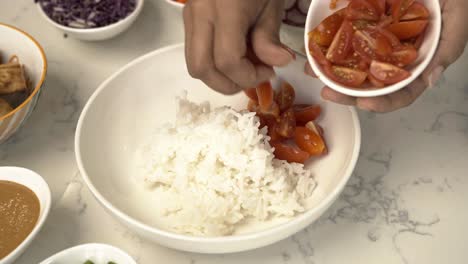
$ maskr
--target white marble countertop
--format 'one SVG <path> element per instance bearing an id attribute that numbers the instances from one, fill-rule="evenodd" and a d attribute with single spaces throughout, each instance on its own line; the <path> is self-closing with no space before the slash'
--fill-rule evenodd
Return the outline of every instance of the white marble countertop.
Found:
<path id="1" fill-rule="evenodd" d="M 20 27 L 33 35 L 44 46 L 49 62 L 49 74 L 37 108 L 21 132 L 8 144 L 0 147 L 0 165 L 22 166 L 36 171 L 45 177 L 53 191 L 53 208 L 43 230 L 17 264 L 34 264 L 65 248 L 87 242 L 110 243 L 127 251 L 142 264 L 166 263 L 177 264 L 242 263 L 246 264 L 267 263 L 315 264 L 410 263 L 438 264 L 443 263 L 465 263 L 468 258 L 467 244 L 468 224 L 468 114 L 468 54 L 449 69 L 438 87 L 427 91 L 424 96 L 409 108 L 392 114 L 382 115 L 360 112 L 363 134 L 362 153 L 354 174 L 342 196 L 320 220 L 295 236 L 266 248 L 238 254 L 212 256 L 177 252 L 146 241 L 126 229 L 104 211 L 83 184 L 75 162 L 73 146 L 74 131 L 81 109 L 96 87 L 112 73 L 131 60 L 154 49 L 183 40 L 182 24 L 178 12 L 170 8 L 161 0 L 148 0 L 141 16 L 130 30 L 113 40 L 96 43 L 81 42 L 64 36 L 40 17 L 32 0 L 1 1 L 0 21 Z"/>

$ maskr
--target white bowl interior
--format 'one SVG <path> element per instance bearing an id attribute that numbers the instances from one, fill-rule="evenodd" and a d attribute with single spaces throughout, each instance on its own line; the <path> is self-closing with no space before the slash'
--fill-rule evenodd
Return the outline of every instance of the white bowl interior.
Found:
<path id="1" fill-rule="evenodd" d="M 48 215 L 51 204 L 51 195 L 49 187 L 43 178 L 36 173 L 27 169 L 15 167 L 0 167 L 0 180 L 14 182 L 22 185 L 33 191 L 36 195 L 40 204 L 40 213 L 35 227 L 26 239 L 12 252 L 6 257 L 0 261 L 0 264 L 6 264 L 10 263 L 22 253 L 37 234 L 42 226 Z"/>
<path id="2" fill-rule="evenodd" d="M 132 226 L 144 229 L 149 236 L 172 236 L 172 234 L 158 230 L 158 221 L 151 212 L 153 206 L 159 202 L 148 192 L 142 191 L 141 184 L 136 179 L 142 175 L 135 164 L 135 152 L 159 125 L 174 120 L 176 107 L 175 97 L 181 94 L 183 90 L 187 90 L 189 99 L 198 102 L 209 100 L 214 106 L 229 105 L 238 109 L 244 109 L 247 102 L 246 95 L 224 96 L 209 89 L 201 82 L 190 77 L 186 70 L 183 46 L 179 45 L 148 54 L 129 65 L 106 81 L 91 98 L 82 114 L 78 126 L 76 140 L 76 148 L 78 163 L 85 180 L 97 198 L 115 215 L 123 219 Z M 351 108 L 320 101 L 320 83 L 302 73 L 303 60 L 299 60 L 289 67 L 278 69 L 279 76 L 292 84 L 296 89 L 298 103 L 320 103 L 323 107 L 324 113 L 320 123 L 324 127 L 330 152 L 326 157 L 308 162 L 307 167 L 313 172 L 318 183 L 318 187 L 314 195 L 314 208 L 295 219 L 307 225 L 323 211 L 340 192 L 355 165 L 360 145 L 360 127 L 355 111 Z M 232 237 L 242 240 L 244 234 L 255 234 L 262 235 L 258 232 L 278 223 L 271 223 L 244 230 Z M 175 240 L 191 240 L 189 236 L 177 236 Z M 211 241 L 201 238 L 197 241 Z"/>
<path id="3" fill-rule="evenodd" d="M 137 264 L 128 254 L 117 248 L 109 245 L 103 244 L 84 244 L 78 246 L 67 249 L 56 254 L 41 262 L 40 264 L 55 264 L 78 263 L 83 263 L 88 260 L 92 261 L 97 264 L 98 263 L 107 263 L 111 261 L 120 264 Z"/>
<path id="4" fill-rule="evenodd" d="M 4 63 L 13 55 L 17 55 L 20 61 L 20 63 L 24 65 L 26 73 L 31 82 L 31 88 L 34 89 L 39 83 L 44 72 L 45 60 L 38 45 L 28 36 L 20 31 L 4 24 L 0 24 L 0 60 Z"/>
<path id="5" fill-rule="evenodd" d="M 417 0 L 426 6 L 430 13 L 430 21 L 426 30 L 425 37 L 422 45 L 419 50 L 419 56 L 415 62 L 404 68 L 411 72 L 410 77 L 398 83 L 382 88 L 370 87 L 362 89 L 355 89 L 344 86 L 328 78 L 323 72 L 320 67 L 312 57 L 307 48 L 307 56 L 312 68 L 322 82 L 331 88 L 337 91 L 351 96 L 364 97 L 373 97 L 392 93 L 406 86 L 419 76 L 429 64 L 437 48 L 440 36 L 441 26 L 441 12 L 439 0 Z M 309 40 L 308 33 L 314 29 L 322 20 L 336 11 L 347 6 L 348 1 L 340 1 L 336 10 L 330 10 L 329 5 L 329 1 L 312 1 L 309 9 L 306 23 L 305 40 L 305 47 L 308 47 Z"/>

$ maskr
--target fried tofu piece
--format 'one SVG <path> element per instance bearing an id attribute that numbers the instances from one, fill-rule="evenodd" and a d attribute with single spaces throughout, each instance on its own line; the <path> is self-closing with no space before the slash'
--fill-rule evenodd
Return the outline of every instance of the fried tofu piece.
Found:
<path id="1" fill-rule="evenodd" d="M 0 99 L 0 118 L 5 115 L 12 111 L 13 109 L 7 101 L 1 98 Z"/>
<path id="2" fill-rule="evenodd" d="M 27 79 L 25 75 L 23 66 L 19 62 L 18 58 L 14 55 L 7 64 L 0 64 L 0 95 L 11 94 L 11 93 L 22 92 L 27 91 Z"/>

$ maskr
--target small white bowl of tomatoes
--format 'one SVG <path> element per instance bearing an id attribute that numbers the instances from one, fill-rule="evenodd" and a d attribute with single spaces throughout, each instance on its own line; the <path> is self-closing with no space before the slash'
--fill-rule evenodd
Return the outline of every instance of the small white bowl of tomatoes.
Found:
<path id="1" fill-rule="evenodd" d="M 336 6 L 336 1 L 313 1 L 309 8 L 306 24 L 305 42 L 308 60 L 313 70 L 321 81 L 331 88 L 343 94 L 358 97 L 372 97 L 386 95 L 397 91 L 405 87 L 417 78 L 429 64 L 436 51 L 439 42 L 441 29 L 441 12 L 439 0 L 340 0 Z"/>

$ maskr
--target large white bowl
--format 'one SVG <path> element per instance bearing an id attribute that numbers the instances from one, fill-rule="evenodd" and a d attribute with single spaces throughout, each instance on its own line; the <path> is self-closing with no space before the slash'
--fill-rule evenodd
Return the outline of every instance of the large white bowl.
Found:
<path id="1" fill-rule="evenodd" d="M 100 86 L 87 103 L 80 117 L 76 131 L 75 146 L 77 162 L 83 179 L 97 200 L 115 217 L 134 231 L 145 237 L 163 245 L 180 250 L 204 253 L 222 253 L 242 251 L 265 246 L 283 239 L 301 230 L 317 219 L 335 200 L 343 189 L 351 174 L 357 161 L 360 147 L 360 128 L 357 114 L 353 108 L 320 101 L 320 83 L 304 75 L 302 70 L 305 60 L 299 60 L 288 67 L 278 70 L 279 76 L 292 84 L 296 88 L 298 103 L 321 103 L 324 111 L 323 117 L 320 123 L 324 127 L 330 152 L 326 157 L 308 163 L 306 167 L 312 171 L 318 182 L 318 188 L 314 194 L 315 202 L 313 208 L 291 220 L 277 225 L 265 225 L 260 228 L 225 237 L 204 238 L 177 234 L 162 230 L 156 226 L 151 206 L 159 201 L 146 192 L 142 191 L 141 184 L 134 179 L 138 171 L 133 161 L 136 150 L 154 130 L 157 125 L 174 120 L 176 106 L 175 97 L 186 89 L 190 99 L 198 102 L 207 100 L 216 106 L 229 105 L 238 109 L 245 108 L 247 100 L 243 93 L 233 96 L 224 96 L 209 89 L 202 82 L 190 78 L 186 69 L 183 45 L 177 45 L 161 49 L 148 54 L 132 62 L 113 75 Z"/>
<path id="2" fill-rule="evenodd" d="M 419 50 L 419 55 L 416 61 L 405 68 L 412 74 L 406 79 L 392 85 L 386 86 L 384 88 L 368 87 L 363 89 L 347 87 L 332 80 L 326 76 L 319 65 L 311 55 L 308 49 L 306 48 L 308 60 L 313 70 L 321 81 L 334 90 L 346 95 L 358 97 L 375 97 L 393 93 L 405 87 L 419 77 L 429 64 L 433 57 L 437 49 L 440 37 L 442 20 L 441 17 L 441 10 L 439 0 L 420 0 L 428 9 L 430 13 L 430 19 L 425 34 L 425 38 L 422 45 Z M 330 10 L 329 5 L 329 1 L 312 1 L 308 12 L 305 29 L 304 39 L 305 47 L 309 47 L 309 43 L 308 32 L 312 31 L 320 22 L 335 11 L 346 6 L 350 1 L 340 1 L 337 10 Z"/>
<path id="3" fill-rule="evenodd" d="M 10 264 L 14 262 L 27 248 L 37 235 L 46 220 L 50 210 L 51 204 L 51 195 L 49 187 L 42 177 L 33 171 L 27 169 L 15 167 L 0 167 L 0 180 L 14 182 L 22 185 L 30 189 L 38 198 L 40 206 L 40 211 L 38 219 L 35 226 L 31 232 L 21 244 L 17 248 L 4 258 L 0 260 L 0 264 Z"/>
<path id="4" fill-rule="evenodd" d="M 84 29 L 74 28 L 62 25 L 58 23 L 53 20 L 47 15 L 39 4 L 36 5 L 42 17 L 52 25 L 74 38 L 87 41 L 97 41 L 106 40 L 114 37 L 118 35 L 128 29 L 134 22 L 142 11 L 144 4 L 144 0 L 137 0 L 135 10 L 126 17 L 119 21 L 115 23 L 106 26 L 95 28 L 88 28 Z"/>

